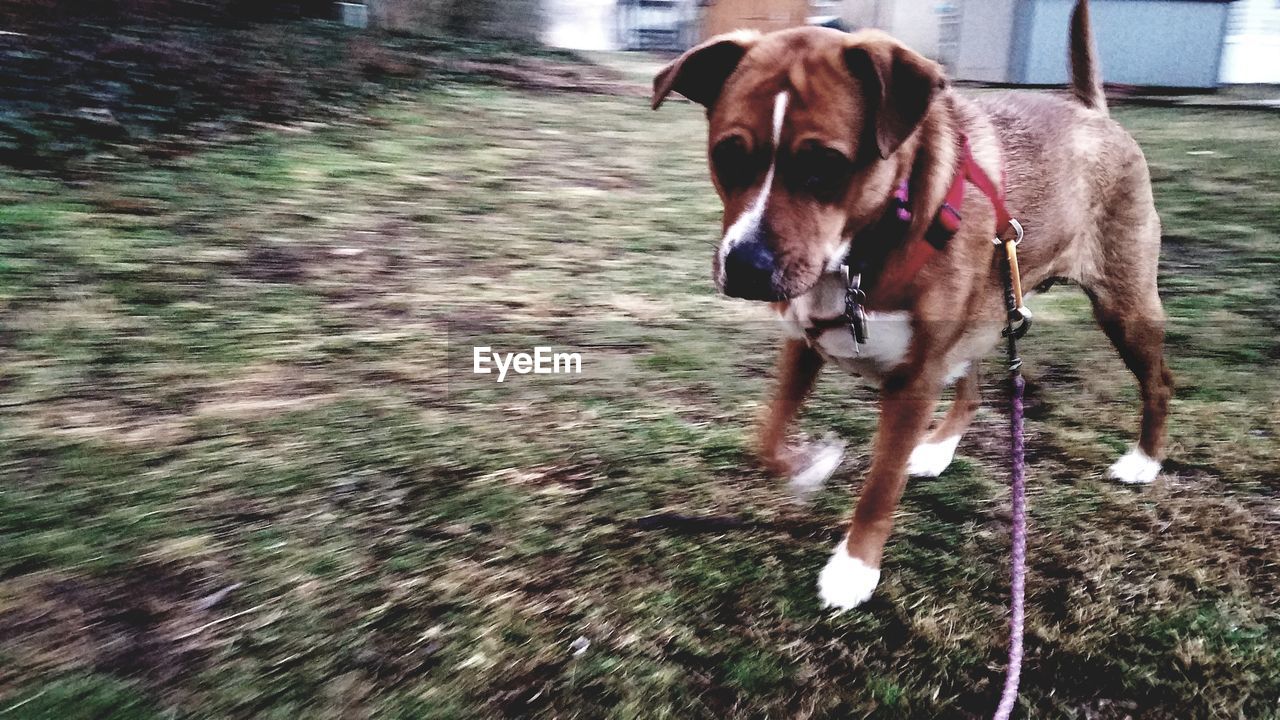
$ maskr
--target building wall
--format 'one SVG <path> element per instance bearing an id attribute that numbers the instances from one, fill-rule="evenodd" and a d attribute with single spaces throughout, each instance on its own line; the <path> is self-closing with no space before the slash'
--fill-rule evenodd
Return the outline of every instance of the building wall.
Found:
<path id="1" fill-rule="evenodd" d="M 1010 82 L 1014 71 L 1011 67 L 1011 43 L 1013 39 L 1017 13 L 1021 0 L 955 0 L 959 7 L 959 36 L 955 44 L 953 67 L 948 68 L 951 75 L 955 79 L 997 83 Z"/>
<path id="2" fill-rule="evenodd" d="M 939 24 L 935 1 L 900 0 L 889 4 L 892 6 L 888 30 L 893 35 L 909 47 L 927 57 L 934 59 L 939 58 Z"/>
<path id="3" fill-rule="evenodd" d="M 703 10 L 703 38 L 740 29 L 752 29 L 766 32 L 805 25 L 809 11 L 809 0 L 715 0 Z"/>
<path id="4" fill-rule="evenodd" d="M 1274 0 L 1240 0 L 1231 6 L 1220 77 L 1221 82 L 1229 84 L 1252 83 L 1280 83 L 1280 4 Z"/>
<path id="5" fill-rule="evenodd" d="M 890 14 L 882 12 L 883 5 L 891 4 L 894 0 L 846 0 L 843 4 L 841 15 L 850 28 L 856 29 L 871 27 L 884 29 Z"/>
<path id="6" fill-rule="evenodd" d="M 851 28 L 879 28 L 893 35 L 909 47 L 930 58 L 937 59 L 939 51 L 939 25 L 935 2 L 918 0 L 844 0 L 841 16 Z"/>
<path id="7" fill-rule="evenodd" d="M 545 5 L 546 23 L 543 39 L 548 45 L 578 50 L 611 50 L 617 47 L 617 31 L 615 11 L 616 0 L 544 0 Z"/>
<path id="8" fill-rule="evenodd" d="M 1213 87 L 1217 85 L 1228 7 L 1226 3 L 1185 0 L 1094 0 L 1090 6 L 1093 31 L 1105 82 L 1139 85 L 1181 87 Z M 1010 74 L 1012 81 L 1033 84 L 1063 84 L 1067 82 L 1069 19 L 1075 0 L 1032 0 L 1026 3 L 1028 13 L 1024 25 L 1017 30 L 1016 42 L 1025 43 L 1025 63 L 1018 67 L 1019 49 L 1015 47 L 1012 55 L 1015 66 Z"/>

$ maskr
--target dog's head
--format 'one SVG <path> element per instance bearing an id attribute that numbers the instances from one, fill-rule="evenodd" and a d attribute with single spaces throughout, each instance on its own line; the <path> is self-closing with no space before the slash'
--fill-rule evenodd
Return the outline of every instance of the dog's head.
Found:
<path id="1" fill-rule="evenodd" d="M 706 107 L 709 121 L 709 157 L 713 182 L 724 206 L 723 238 L 712 267 L 717 288 L 730 296 L 756 300 L 782 300 L 806 293 L 825 271 L 837 270 L 853 234 L 880 217 L 897 183 L 907 176 L 918 129 L 944 80 L 941 67 L 883 33 L 868 30 L 852 34 L 821 28 L 801 28 L 764 35 L 741 32 L 715 37 L 676 58 L 655 76 L 653 102 L 655 110 L 673 90 Z"/>

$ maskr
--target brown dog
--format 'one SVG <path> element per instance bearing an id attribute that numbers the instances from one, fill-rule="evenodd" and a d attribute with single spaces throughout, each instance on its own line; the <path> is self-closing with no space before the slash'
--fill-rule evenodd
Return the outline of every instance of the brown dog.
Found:
<path id="1" fill-rule="evenodd" d="M 1159 471 L 1171 381 L 1163 357 L 1164 318 L 1156 281 L 1161 232 L 1143 154 L 1133 139 L 1109 117 L 1094 59 L 1086 0 L 1080 0 L 1072 17 L 1071 96 L 1007 93 L 967 99 L 949 90 L 940 67 L 881 32 L 800 28 L 763 35 L 741 32 L 714 38 L 669 63 L 654 80 L 655 109 L 673 90 L 708 108 L 711 176 L 724 205 L 723 241 L 713 261 L 714 283 L 729 296 L 770 301 L 792 332 L 781 353 L 778 390 L 759 436 L 762 459 L 772 470 L 807 482 L 833 471 L 841 455 L 788 447 L 785 433 L 827 359 L 881 384 L 881 414 L 872 463 L 848 531 L 818 579 L 822 602 L 846 610 L 868 599 L 879 579 L 882 552 L 908 475 L 936 476 L 945 469 L 979 404 L 978 360 L 995 344 L 1004 320 L 1001 271 L 993 241 L 995 218 L 991 199 L 970 188 L 957 208 L 950 205 L 968 159 L 1005 187 L 1008 206 L 1027 230 L 1021 250 L 1023 284 L 1033 288 L 1063 277 L 1083 287 L 1093 303 L 1096 318 L 1140 383 L 1143 407 L 1139 445 L 1111 466 L 1110 476 L 1128 483 L 1150 483 Z M 849 276 L 865 291 L 866 335 L 855 341 L 846 311 Z M 927 431 L 942 388 L 958 379 L 955 404 L 936 430 Z M 926 241 L 935 247 L 924 263 L 912 260 Z"/>

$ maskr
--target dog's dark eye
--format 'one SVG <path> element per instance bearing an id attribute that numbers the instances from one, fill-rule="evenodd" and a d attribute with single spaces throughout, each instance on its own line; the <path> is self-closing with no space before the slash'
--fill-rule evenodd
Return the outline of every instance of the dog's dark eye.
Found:
<path id="1" fill-rule="evenodd" d="M 793 157 L 786 174 L 790 185 L 796 190 L 808 193 L 821 201 L 828 202 L 836 200 L 842 192 L 851 172 L 851 162 L 841 153 L 833 149 L 819 146 L 801 147 Z"/>
<path id="2" fill-rule="evenodd" d="M 754 157 L 747 147 L 745 142 L 740 136 L 732 136 L 716 144 L 710 154 L 714 171 L 722 187 L 729 189 L 747 187 L 751 185 L 758 170 Z"/>

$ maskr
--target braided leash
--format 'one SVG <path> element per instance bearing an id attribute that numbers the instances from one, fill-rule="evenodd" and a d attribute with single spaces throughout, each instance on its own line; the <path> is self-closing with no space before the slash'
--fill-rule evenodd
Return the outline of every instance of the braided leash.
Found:
<path id="1" fill-rule="evenodd" d="M 1022 362 L 1017 349 L 1017 340 L 1029 330 L 1030 316 L 1021 305 L 1021 294 L 1016 254 L 1016 240 L 1003 242 L 1006 251 L 1002 256 L 1007 324 L 1005 331 L 1011 390 L 1010 402 L 1012 526 L 1010 629 L 1009 656 L 1004 687 L 994 720 L 1008 720 L 1016 703 L 1023 656 L 1025 571 L 1027 532 L 1026 521 L 1025 480 L 1024 398 L 1025 381 L 1020 372 Z M 1014 221 L 1019 241 L 1022 236 L 1022 228 Z"/>

